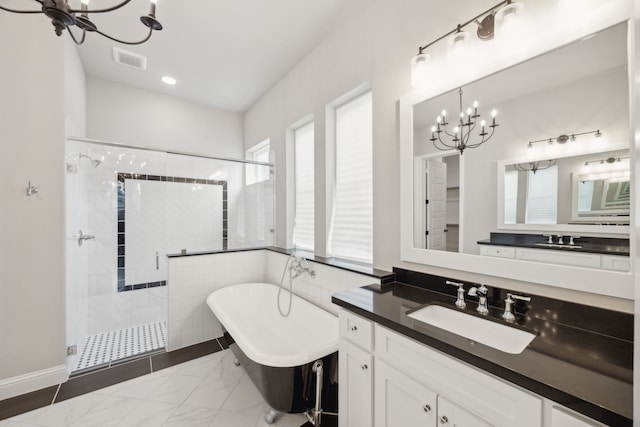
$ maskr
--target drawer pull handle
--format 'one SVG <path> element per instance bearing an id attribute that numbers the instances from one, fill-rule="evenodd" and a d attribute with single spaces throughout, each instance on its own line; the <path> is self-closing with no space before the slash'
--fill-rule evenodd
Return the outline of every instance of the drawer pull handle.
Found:
<path id="1" fill-rule="evenodd" d="M 424 405 L 423 408 L 424 412 L 428 413 L 431 412 L 431 406 L 428 404 Z"/>
<path id="2" fill-rule="evenodd" d="M 361 367 L 363 371 L 366 371 L 368 369 L 368 365 L 367 364 L 363 364 Z"/>
<path id="3" fill-rule="evenodd" d="M 442 416 L 440 419 L 440 423 L 444 425 L 445 424 L 447 424 L 449 420 L 448 419 L 446 416 Z"/>
<path id="4" fill-rule="evenodd" d="M 355 325 L 351 327 L 351 331 L 356 332 L 358 328 L 357 329 L 357 325 L 356 327 Z"/>

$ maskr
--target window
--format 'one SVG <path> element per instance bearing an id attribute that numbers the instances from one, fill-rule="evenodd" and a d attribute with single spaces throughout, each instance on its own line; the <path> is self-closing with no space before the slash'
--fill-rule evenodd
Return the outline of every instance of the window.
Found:
<path id="1" fill-rule="evenodd" d="M 557 200 L 558 178 L 558 167 L 554 166 L 544 170 L 539 170 L 535 173 L 528 171 L 527 188 L 527 199 L 525 224 L 557 224 Z"/>
<path id="2" fill-rule="evenodd" d="M 517 216 L 517 204 L 518 182 L 518 172 L 514 170 L 510 171 L 506 171 L 504 177 L 505 200 L 504 211 L 504 224 L 515 224 Z"/>
<path id="3" fill-rule="evenodd" d="M 263 163 L 269 163 L 270 141 L 268 138 L 246 151 L 246 159 L 251 161 Z M 247 185 L 249 185 L 268 180 L 269 178 L 269 166 L 247 164 L 246 171 L 246 177 Z"/>
<path id="4" fill-rule="evenodd" d="M 335 113 L 335 140 L 336 145 L 335 182 L 333 208 L 328 243 L 328 251 L 331 256 L 363 262 L 371 263 L 373 250 L 372 245 L 373 224 L 372 203 L 372 93 L 368 92 L 336 108 Z"/>
<path id="5" fill-rule="evenodd" d="M 293 131 L 295 160 L 294 183 L 295 188 L 294 192 L 295 204 L 293 238 L 293 244 L 295 248 L 313 251 L 314 247 L 314 128 L 314 123 L 312 122 L 298 128 Z"/>

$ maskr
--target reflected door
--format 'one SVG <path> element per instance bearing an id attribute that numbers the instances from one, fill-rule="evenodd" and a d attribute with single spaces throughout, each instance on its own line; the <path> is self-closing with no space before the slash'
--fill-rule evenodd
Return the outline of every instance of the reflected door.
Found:
<path id="1" fill-rule="evenodd" d="M 426 204 L 426 231 L 427 249 L 440 250 L 446 250 L 446 183 L 447 171 L 446 164 L 439 159 L 427 161 L 426 174 L 426 187 L 427 191 Z"/>

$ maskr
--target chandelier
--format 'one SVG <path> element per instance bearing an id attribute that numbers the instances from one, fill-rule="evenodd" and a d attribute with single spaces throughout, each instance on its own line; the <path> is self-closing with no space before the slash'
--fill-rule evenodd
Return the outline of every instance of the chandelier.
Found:
<path id="1" fill-rule="evenodd" d="M 114 6 L 106 8 L 90 10 L 88 6 L 90 0 L 81 0 L 81 9 L 73 9 L 67 0 L 33 0 L 41 5 L 41 10 L 18 10 L 0 6 L 0 9 L 10 12 L 22 14 L 30 14 L 43 13 L 52 20 L 52 23 L 55 28 L 55 33 L 59 36 L 66 30 L 77 45 L 84 43 L 87 32 L 95 32 L 111 40 L 121 43 L 131 45 L 138 45 L 148 41 L 154 30 L 162 30 L 162 25 L 155 19 L 155 12 L 157 0 L 150 0 L 150 11 L 148 15 L 140 17 L 140 21 L 149 29 L 148 35 L 139 41 L 124 41 L 111 36 L 99 30 L 95 24 L 89 20 L 89 14 L 96 13 L 104 13 L 114 11 L 128 4 L 132 0 L 125 0 Z M 78 39 L 71 30 L 72 25 L 82 29 L 82 37 Z"/>
<path id="2" fill-rule="evenodd" d="M 446 120 L 447 113 L 445 109 L 436 119 L 436 125 L 432 126 L 430 140 L 438 150 L 447 151 L 453 149 L 458 150 L 462 156 L 465 149 L 470 148 L 475 148 L 488 141 L 493 135 L 496 127 L 499 126 L 495 119 L 497 114 L 496 110 L 492 110 L 491 114 L 492 118 L 491 124 L 487 125 L 491 132 L 487 132 L 487 126 L 485 120 L 479 121 L 480 131 L 478 134 L 479 140 L 471 140 L 472 133 L 476 128 L 480 114 L 478 114 L 478 102 L 474 100 L 473 107 L 468 108 L 465 115 L 462 105 L 463 90 L 459 88 L 459 103 L 460 111 L 457 125 L 450 131 L 446 128 L 449 124 Z"/>
<path id="3" fill-rule="evenodd" d="M 557 164 L 557 159 L 553 159 L 549 160 L 545 160 L 516 164 L 513 165 L 514 169 L 521 172 L 526 172 L 530 171 L 535 174 L 538 170 L 544 170 L 549 168 Z"/>

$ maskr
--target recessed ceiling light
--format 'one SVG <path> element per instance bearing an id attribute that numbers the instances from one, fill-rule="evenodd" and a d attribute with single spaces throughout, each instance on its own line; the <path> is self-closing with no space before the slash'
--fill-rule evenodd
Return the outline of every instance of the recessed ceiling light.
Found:
<path id="1" fill-rule="evenodd" d="M 168 85 L 175 85 L 177 82 L 178 81 L 174 78 L 170 76 L 163 76 L 162 79 L 163 82 Z"/>

